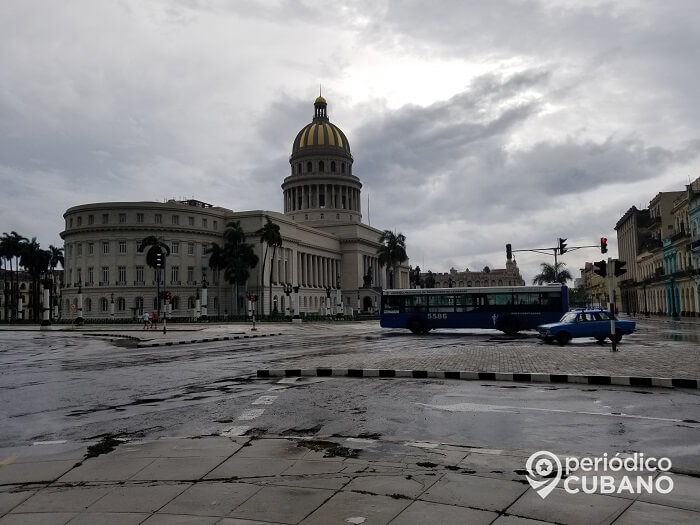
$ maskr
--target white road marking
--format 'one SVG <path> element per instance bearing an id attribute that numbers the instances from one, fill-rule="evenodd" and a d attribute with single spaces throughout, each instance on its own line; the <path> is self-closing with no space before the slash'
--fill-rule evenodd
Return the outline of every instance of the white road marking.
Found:
<path id="1" fill-rule="evenodd" d="M 221 432 L 221 436 L 227 437 L 238 436 L 243 436 L 251 428 L 248 426 L 235 426 L 227 429 Z"/>
<path id="2" fill-rule="evenodd" d="M 575 411 L 570 410 L 528 407 L 505 406 L 483 404 L 467 403 L 460 403 L 452 405 L 433 405 L 418 403 L 416 405 L 452 412 L 497 412 L 518 413 L 522 411 L 536 411 L 543 412 L 575 414 L 611 417 L 635 419 L 661 421 L 678 423 L 684 421 L 680 419 L 665 418 L 609 412 Z"/>
<path id="3" fill-rule="evenodd" d="M 52 445 L 63 444 L 67 443 L 67 440 L 57 440 L 53 441 L 41 441 L 33 442 L 33 445 Z"/>
<path id="4" fill-rule="evenodd" d="M 265 409 L 247 409 L 236 419 L 245 421 L 254 419 L 258 417 L 264 413 Z"/>
<path id="5" fill-rule="evenodd" d="M 437 443 L 415 442 L 406 442 L 404 445 L 418 448 L 429 449 L 437 448 L 438 444 Z"/>
<path id="6" fill-rule="evenodd" d="M 251 403 L 253 405 L 270 405 L 279 397 L 277 396 L 261 396 L 256 400 Z"/>

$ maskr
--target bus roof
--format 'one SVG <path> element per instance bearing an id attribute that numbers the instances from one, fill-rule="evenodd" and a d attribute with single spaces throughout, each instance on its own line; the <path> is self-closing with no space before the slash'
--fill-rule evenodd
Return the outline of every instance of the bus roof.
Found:
<path id="1" fill-rule="evenodd" d="M 389 289 L 381 291 L 383 295 L 446 295 L 458 293 L 521 293 L 550 292 L 560 290 L 566 286 L 558 283 L 551 283 L 546 285 L 536 286 L 502 286 L 480 287 L 441 288 L 402 289 Z"/>

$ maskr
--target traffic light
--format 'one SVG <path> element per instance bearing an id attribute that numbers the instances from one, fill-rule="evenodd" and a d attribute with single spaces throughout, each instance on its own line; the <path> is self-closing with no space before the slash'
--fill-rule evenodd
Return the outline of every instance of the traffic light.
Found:
<path id="1" fill-rule="evenodd" d="M 626 265 L 626 261 L 617 260 L 613 260 L 613 272 L 615 277 L 619 277 L 627 272 Z"/>
<path id="2" fill-rule="evenodd" d="M 162 251 L 158 250 L 155 255 L 155 260 L 157 269 L 158 268 L 163 268 L 164 266 L 164 254 Z"/>
<path id="3" fill-rule="evenodd" d="M 251 294 L 249 294 L 248 299 L 251 302 L 255 302 L 255 295 Z"/>
<path id="4" fill-rule="evenodd" d="M 603 237 L 601 237 L 600 240 L 600 245 L 601 253 L 603 254 L 607 253 L 608 250 L 607 245 L 607 238 Z"/>
<path id="5" fill-rule="evenodd" d="M 568 239 L 564 238 L 559 238 L 559 253 L 562 254 L 566 252 L 567 250 L 565 241 Z"/>
<path id="6" fill-rule="evenodd" d="M 606 277 L 607 273 L 607 263 L 604 259 L 600 261 L 594 262 L 593 264 L 596 268 L 594 271 L 594 273 L 602 277 Z"/>
<path id="7" fill-rule="evenodd" d="M 169 301 L 171 300 L 171 292 L 166 292 L 165 297 L 166 300 Z"/>
<path id="8" fill-rule="evenodd" d="M 512 260 L 512 245 L 510 244 L 506 244 L 506 254 L 507 260 Z"/>

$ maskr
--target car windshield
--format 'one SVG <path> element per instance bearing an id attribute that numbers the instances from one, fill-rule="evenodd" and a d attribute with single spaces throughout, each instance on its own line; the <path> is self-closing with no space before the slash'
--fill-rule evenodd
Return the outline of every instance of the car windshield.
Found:
<path id="1" fill-rule="evenodd" d="M 575 322 L 577 314 L 577 313 L 573 312 L 569 312 L 565 314 L 564 315 L 560 320 L 561 323 L 571 323 Z"/>

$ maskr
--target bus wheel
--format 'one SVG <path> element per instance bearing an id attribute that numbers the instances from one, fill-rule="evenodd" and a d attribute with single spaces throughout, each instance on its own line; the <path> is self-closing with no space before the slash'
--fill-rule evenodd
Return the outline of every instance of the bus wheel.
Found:
<path id="1" fill-rule="evenodd" d="M 424 328 L 425 328 L 423 322 L 420 318 L 413 318 L 411 319 L 410 319 L 408 324 L 408 328 L 412 333 L 417 334 L 423 332 Z"/>
<path id="2" fill-rule="evenodd" d="M 566 345 L 571 339 L 571 335 L 567 332 L 560 332 L 556 335 L 556 339 L 561 346 Z"/>
<path id="3" fill-rule="evenodd" d="M 516 318 L 512 316 L 507 316 L 500 319 L 499 322 L 498 329 L 508 335 L 515 335 L 519 332 L 519 327 L 518 322 Z"/>

